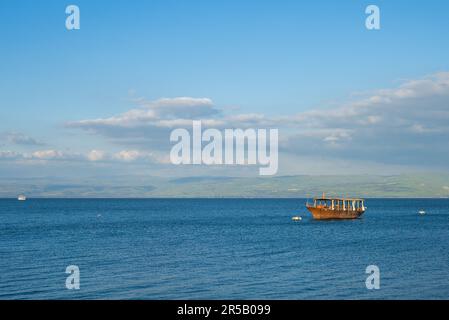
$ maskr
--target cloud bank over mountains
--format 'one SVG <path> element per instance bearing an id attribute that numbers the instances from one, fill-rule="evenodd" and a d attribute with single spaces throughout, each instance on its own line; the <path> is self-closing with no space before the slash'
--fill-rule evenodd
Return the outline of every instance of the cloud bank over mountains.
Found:
<path id="1" fill-rule="evenodd" d="M 150 164 L 168 164 L 169 141 L 170 131 L 176 128 L 191 128 L 193 120 L 201 120 L 204 128 L 230 129 L 241 128 L 278 128 L 280 135 L 280 154 L 281 166 L 283 155 L 299 167 L 301 157 L 313 158 L 329 161 L 365 162 L 398 166 L 416 166 L 424 169 L 435 168 L 448 171 L 449 167 L 449 72 L 441 72 L 418 79 L 408 80 L 394 88 L 384 89 L 353 97 L 336 107 L 321 107 L 294 114 L 270 116 L 259 113 L 232 113 L 219 108 L 210 98 L 178 97 L 149 101 L 143 98 L 133 100 L 134 106 L 127 112 L 102 118 L 67 121 L 64 129 L 76 132 L 80 139 L 89 139 L 90 134 L 105 140 L 105 145 L 111 144 L 117 148 L 113 151 L 99 145 L 95 150 L 80 152 L 59 151 L 56 147 L 43 148 L 43 143 L 21 133 L 11 132 L 1 134 L 3 142 L 0 160 L 17 161 L 76 161 L 90 163 L 97 162 L 146 162 Z M 32 149 L 26 152 L 14 150 L 14 145 Z"/>
<path id="2" fill-rule="evenodd" d="M 154 101 L 137 100 L 138 106 L 125 113 L 107 118 L 82 120 L 68 123 L 68 127 L 81 129 L 94 134 L 102 136 L 120 145 L 130 145 L 159 150 L 164 150 L 169 147 L 168 137 L 170 130 L 180 127 L 190 128 L 193 120 L 200 119 L 205 127 L 224 128 L 279 128 L 281 133 L 281 150 L 286 153 L 331 158 L 377 161 L 381 163 L 438 165 L 445 166 L 449 161 L 448 143 L 449 139 L 449 72 L 442 72 L 414 80 L 409 80 L 392 89 L 383 89 L 347 102 L 336 108 L 321 108 L 290 115 L 282 115 L 271 117 L 261 114 L 227 114 L 215 106 L 211 99 L 183 97 L 170 99 L 166 98 Z"/>

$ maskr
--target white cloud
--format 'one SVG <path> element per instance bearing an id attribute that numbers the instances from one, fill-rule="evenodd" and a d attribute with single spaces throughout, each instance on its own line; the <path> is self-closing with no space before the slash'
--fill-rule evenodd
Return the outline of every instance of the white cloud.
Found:
<path id="1" fill-rule="evenodd" d="M 51 161 L 80 162 L 85 162 L 118 163 L 120 162 L 135 163 L 142 161 L 148 163 L 168 163 L 169 161 L 163 156 L 152 153 L 135 150 L 124 150 L 114 153 L 98 150 L 93 150 L 83 153 L 68 152 L 57 150 L 38 150 L 30 153 L 24 153 L 12 151 L 0 151 L 0 160 L 9 161 L 20 161 L 20 163 L 47 163 Z"/>
<path id="2" fill-rule="evenodd" d="M 124 150 L 114 154 L 114 158 L 119 160 L 126 161 L 134 161 L 138 159 L 146 157 L 147 155 L 139 151 L 135 150 Z"/>
<path id="3" fill-rule="evenodd" d="M 294 128 L 295 133 L 282 143 L 282 150 L 299 154 L 315 155 L 329 159 L 336 158 L 351 160 L 360 160 L 375 161 L 388 164 L 416 164 L 429 167 L 438 166 L 449 167 L 449 73 L 439 73 L 417 80 L 411 80 L 394 89 L 380 90 L 364 98 L 349 102 L 337 108 L 312 110 L 288 117 L 283 117 L 284 127 Z"/>
<path id="4" fill-rule="evenodd" d="M 169 126 L 171 120 L 189 120 L 218 114 L 219 110 L 215 109 L 211 100 L 207 98 L 178 97 L 176 98 L 165 98 L 154 101 L 148 101 L 141 99 L 134 101 L 139 104 L 141 108 L 135 108 L 116 116 L 102 119 L 84 120 L 68 123 L 67 126 L 72 127 L 77 127 L 89 129 L 98 129 L 101 127 L 133 127 L 147 125 L 158 126 L 162 127 Z"/>
<path id="5" fill-rule="evenodd" d="M 29 136 L 19 132 L 4 132 L 0 134 L 0 145 L 2 142 L 6 142 L 8 144 L 13 145 L 32 146 L 36 146 L 43 145 L 45 144 Z"/>
<path id="6" fill-rule="evenodd" d="M 43 160 L 59 159 L 63 159 L 66 155 L 63 152 L 55 150 L 43 150 L 39 151 L 36 151 L 31 154 L 32 158 Z"/>
<path id="7" fill-rule="evenodd" d="M 105 153 L 104 151 L 96 150 L 90 150 L 92 151 L 88 152 L 86 156 L 89 161 L 100 161 L 104 159 L 105 157 Z"/>

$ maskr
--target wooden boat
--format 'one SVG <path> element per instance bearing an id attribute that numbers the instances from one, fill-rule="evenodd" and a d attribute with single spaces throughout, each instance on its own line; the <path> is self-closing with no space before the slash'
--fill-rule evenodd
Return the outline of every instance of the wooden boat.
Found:
<path id="1" fill-rule="evenodd" d="M 324 195 L 320 198 L 313 198 L 313 205 L 306 204 L 307 209 L 310 211 L 314 219 L 320 220 L 331 219 L 354 219 L 358 218 L 365 212 L 366 208 L 364 204 L 364 199 L 350 198 L 326 198 Z"/>

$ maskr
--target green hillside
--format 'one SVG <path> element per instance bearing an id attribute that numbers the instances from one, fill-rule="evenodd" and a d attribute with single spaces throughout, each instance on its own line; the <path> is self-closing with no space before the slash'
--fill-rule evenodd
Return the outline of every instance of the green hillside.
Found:
<path id="1" fill-rule="evenodd" d="M 0 197 L 14 197 L 20 193 L 24 193 L 31 197 L 163 197 L 310 197 L 319 195 L 323 192 L 330 196 L 373 197 L 449 197 L 449 174 L 422 174 L 420 175 L 396 175 L 386 176 L 364 175 L 352 175 L 348 176 L 338 175 L 309 176 L 305 175 L 295 176 L 242 178 L 234 177 L 193 177 L 172 179 L 156 177 L 116 177 L 112 179 L 107 179 L 107 183 L 100 180 L 88 180 L 72 181 L 36 179 L 13 181 L 1 180 L 0 185 Z"/>

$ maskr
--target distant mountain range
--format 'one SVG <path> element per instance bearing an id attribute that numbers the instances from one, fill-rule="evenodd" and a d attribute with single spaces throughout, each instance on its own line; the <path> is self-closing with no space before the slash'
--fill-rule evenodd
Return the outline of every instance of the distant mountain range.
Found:
<path id="1" fill-rule="evenodd" d="M 39 178 L 15 180 L 5 179 L 0 179 L 0 198 L 15 197 L 19 194 L 24 193 L 30 198 L 35 197 L 66 197 L 70 198 L 99 197 L 139 198 L 154 197 L 205 197 L 209 198 L 244 197 L 300 198 L 318 196 L 324 192 L 330 196 L 377 197 L 449 197 L 449 174 L 408 174 L 387 176 L 371 175 L 329 175 L 313 176 L 309 175 L 268 177 L 196 177 L 174 178 L 148 177 L 137 176 L 105 177 L 104 180 L 98 179 L 84 179 L 66 181 L 58 178 Z"/>

